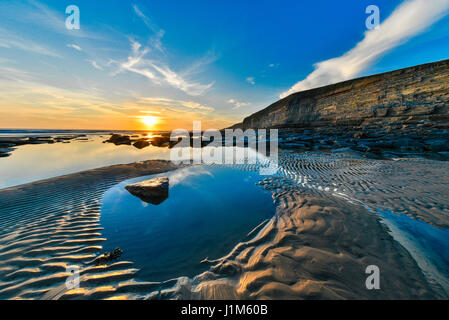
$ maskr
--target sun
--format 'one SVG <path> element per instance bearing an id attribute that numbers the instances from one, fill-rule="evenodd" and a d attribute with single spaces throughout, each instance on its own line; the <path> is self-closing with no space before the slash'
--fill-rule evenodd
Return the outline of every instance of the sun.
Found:
<path id="1" fill-rule="evenodd" d="M 158 118 L 153 116 L 143 116 L 142 118 L 141 116 L 141 121 L 146 125 L 148 129 L 151 129 L 154 125 L 158 123 Z"/>

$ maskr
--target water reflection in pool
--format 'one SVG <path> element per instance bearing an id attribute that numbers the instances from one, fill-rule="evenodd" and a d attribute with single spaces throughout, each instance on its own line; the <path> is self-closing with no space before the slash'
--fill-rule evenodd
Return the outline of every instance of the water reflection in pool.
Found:
<path id="1" fill-rule="evenodd" d="M 117 146 L 110 143 L 101 143 L 110 136 L 89 135 L 87 141 L 81 140 L 72 140 L 68 143 L 43 144 L 18 146 L 9 157 L 4 158 L 0 158 L 0 189 L 53 177 L 111 165 L 127 163 L 155 159 L 168 160 L 170 156 L 170 150 L 167 148 L 161 148 L 152 146 L 142 149 L 138 149 L 131 145 L 123 145 Z"/>
<path id="2" fill-rule="evenodd" d="M 216 167 L 199 166 L 186 168 L 163 174 L 142 177 L 125 181 L 107 191 L 104 196 L 101 218 L 101 224 L 105 228 L 103 233 L 107 240 L 104 246 L 104 250 L 112 250 L 115 246 L 124 249 L 123 259 L 131 261 L 140 269 L 139 278 L 152 281 L 159 281 L 181 276 L 193 276 L 205 270 L 208 267 L 199 263 L 205 258 L 215 259 L 227 254 L 237 243 L 246 239 L 246 235 L 256 226 L 268 218 L 272 217 L 275 211 L 270 192 L 261 189 L 255 183 L 261 178 L 258 174 L 225 167 Z M 169 198 L 157 206 L 146 203 L 128 193 L 124 187 L 129 184 L 158 176 L 168 176 L 170 180 Z"/>
<path id="3" fill-rule="evenodd" d="M 395 214 L 389 210 L 383 211 L 378 210 L 384 222 L 392 232 L 394 238 L 400 242 L 410 253 L 416 261 L 433 285 L 439 287 L 449 295 L 449 229 L 438 229 L 422 221 L 412 219 L 405 215 Z"/>

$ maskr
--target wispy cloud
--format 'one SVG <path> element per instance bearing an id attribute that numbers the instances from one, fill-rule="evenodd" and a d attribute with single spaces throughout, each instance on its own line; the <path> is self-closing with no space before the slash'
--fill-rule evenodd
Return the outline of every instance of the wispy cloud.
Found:
<path id="1" fill-rule="evenodd" d="M 137 16 L 139 16 L 148 28 L 155 33 L 159 33 L 162 31 L 163 33 L 163 30 L 159 29 L 159 27 L 146 15 L 140 10 L 138 6 L 134 4 L 132 7 Z"/>
<path id="2" fill-rule="evenodd" d="M 233 105 L 233 109 L 237 109 L 243 107 L 243 106 L 247 106 L 251 103 L 245 102 L 241 102 L 236 100 L 232 98 L 227 101 L 227 103 L 228 103 Z"/>
<path id="3" fill-rule="evenodd" d="M 100 66 L 99 66 L 97 62 L 93 60 L 88 60 L 90 59 L 86 60 L 87 61 L 96 69 L 99 70 L 105 70 Z"/>
<path id="4" fill-rule="evenodd" d="M 358 75 L 382 56 L 390 50 L 402 44 L 414 36 L 422 32 L 439 20 L 449 12 L 449 0 L 406 0 L 376 29 L 367 31 L 363 40 L 352 49 L 343 55 L 335 58 L 320 62 L 315 65 L 315 70 L 303 80 L 297 83 L 288 90 L 279 96 L 282 98 L 296 92 L 350 79 Z"/>
<path id="5" fill-rule="evenodd" d="M 7 20 L 14 20 L 20 23 L 25 23 L 28 25 L 38 26 L 40 28 L 44 28 L 50 31 L 65 35 L 72 37 L 99 39 L 102 38 L 97 34 L 89 32 L 88 27 L 84 24 L 80 30 L 68 30 L 65 26 L 65 21 L 67 17 L 64 10 L 54 10 L 45 4 L 35 0 L 28 0 L 26 1 L 0 1 L 0 19 L 7 18 Z"/>
<path id="6" fill-rule="evenodd" d="M 165 51 L 162 44 L 162 39 L 164 36 L 165 32 L 163 29 L 159 28 L 157 24 L 149 17 L 143 13 L 137 5 L 132 5 L 133 9 L 135 13 L 153 33 L 153 35 L 150 39 L 149 41 L 152 47 L 153 47 L 163 53 L 165 53 Z"/>
<path id="7" fill-rule="evenodd" d="M 74 88 L 66 89 L 64 85 L 56 86 L 42 81 L 41 75 L 9 67 L 0 67 L 0 78 L 0 109 L 9 110 L 14 106 L 14 112 L 21 113 L 42 113 L 43 108 L 47 114 L 60 115 L 70 115 L 91 114 L 96 113 L 119 116 L 124 114 L 119 109 L 98 91 L 87 86 L 83 88 Z M 37 104 L 41 108 L 36 108 Z"/>
<path id="8" fill-rule="evenodd" d="M 147 54 L 152 50 L 148 47 L 144 47 L 138 42 L 131 39 L 131 47 L 132 53 L 127 60 L 121 63 L 119 72 L 125 70 L 139 74 L 149 79 L 154 83 L 160 85 L 168 85 L 176 88 L 192 96 L 198 96 L 203 94 L 207 90 L 213 86 L 214 82 L 208 84 L 204 84 L 194 81 L 188 80 L 189 75 L 193 72 L 176 72 L 169 67 L 166 63 L 146 58 Z"/>
<path id="9" fill-rule="evenodd" d="M 61 57 L 57 53 L 42 45 L 37 43 L 32 40 L 23 38 L 18 35 L 6 30 L 0 28 L 0 47 L 11 49 L 12 48 L 18 49 L 24 51 L 30 52 L 53 57 Z"/>
<path id="10" fill-rule="evenodd" d="M 247 82 L 253 85 L 255 85 L 255 78 L 253 77 L 247 77 L 246 80 Z"/>
<path id="11" fill-rule="evenodd" d="M 161 123 L 165 123 L 172 128 L 189 128 L 192 124 L 192 119 L 201 120 L 204 129 L 209 128 L 221 128 L 226 127 L 236 122 L 240 119 L 238 116 L 231 118 L 229 116 L 221 114 L 220 112 L 209 106 L 199 102 L 186 100 L 181 100 L 164 97 L 154 97 L 138 96 L 137 93 L 134 97 L 135 101 L 126 105 L 126 108 L 137 117 L 141 117 L 141 114 L 152 115 L 162 120 Z"/>
<path id="12" fill-rule="evenodd" d="M 83 50 L 81 47 L 75 44 L 67 44 L 67 47 L 72 48 L 78 51 L 82 52 Z"/>
<path id="13" fill-rule="evenodd" d="M 148 46 L 144 46 L 139 42 L 130 37 L 131 53 L 125 61 L 117 62 L 119 68 L 112 75 L 126 71 L 135 73 L 147 78 L 157 85 L 167 85 L 178 89 L 192 96 L 199 96 L 214 85 L 215 81 L 205 84 L 191 79 L 194 74 L 198 72 L 202 66 L 206 65 L 214 61 L 209 55 L 207 58 L 197 61 L 182 71 L 176 71 L 166 62 L 165 53 L 166 51 L 163 45 L 162 40 L 164 34 L 164 30 L 160 29 L 147 15 L 143 13 L 137 5 L 132 6 L 135 13 L 153 33 L 148 42 Z M 161 55 L 155 54 L 155 50 L 163 54 Z M 147 56 L 152 53 L 151 59 Z"/>
<path id="14" fill-rule="evenodd" d="M 195 110 L 200 111 L 210 112 L 214 111 L 214 108 L 195 102 L 159 97 L 139 97 L 138 103 L 142 105 L 161 108 L 170 108 Z"/>

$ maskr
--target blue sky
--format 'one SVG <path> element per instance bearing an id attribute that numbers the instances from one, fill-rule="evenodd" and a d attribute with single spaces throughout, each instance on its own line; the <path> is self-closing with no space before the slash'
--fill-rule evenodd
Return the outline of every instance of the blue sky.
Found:
<path id="1" fill-rule="evenodd" d="M 240 121 L 244 117 L 263 108 L 289 93 L 361 76 L 449 58 L 449 0 L 369 1 L 208 1 L 97 1 L 75 0 L 67 1 L 1 0 L 0 6 L 0 127 L 112 129 L 145 129 L 145 117 L 157 117 L 159 129 L 190 128 L 192 120 L 202 120 L 205 127 L 223 127 Z M 366 6 L 373 4 L 380 8 L 380 29 L 366 32 Z M 80 10 L 80 30 L 67 30 L 65 26 L 67 5 L 77 5 Z"/>

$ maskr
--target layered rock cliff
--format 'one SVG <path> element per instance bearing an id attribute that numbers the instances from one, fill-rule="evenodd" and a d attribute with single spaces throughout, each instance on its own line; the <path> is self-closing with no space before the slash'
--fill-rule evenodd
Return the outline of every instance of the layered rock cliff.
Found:
<path id="1" fill-rule="evenodd" d="M 399 125 L 414 125 L 430 122 L 435 126 L 449 129 L 449 60 L 437 62 L 415 66 L 390 72 L 355 79 L 293 94 L 244 119 L 242 128 L 269 128 L 346 127 L 369 127 Z"/>

